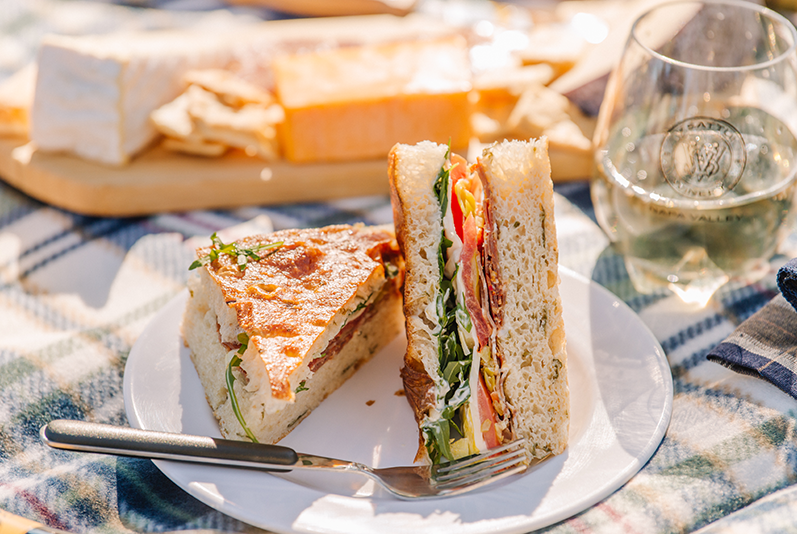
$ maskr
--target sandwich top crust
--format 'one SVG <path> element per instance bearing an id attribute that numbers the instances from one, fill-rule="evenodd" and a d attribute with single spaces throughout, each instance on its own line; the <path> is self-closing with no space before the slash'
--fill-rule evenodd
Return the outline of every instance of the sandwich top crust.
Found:
<path id="1" fill-rule="evenodd" d="M 302 366 L 307 356 L 325 348 L 328 342 L 369 298 L 377 293 L 390 277 L 384 265 L 398 265 L 401 261 L 395 239 L 391 231 L 360 226 L 331 226 L 319 229 L 285 230 L 266 235 L 253 236 L 237 241 L 238 248 L 255 250 L 262 245 L 274 245 L 257 252 L 261 259 L 247 262 L 243 269 L 234 255 L 220 254 L 217 259 L 204 265 L 207 273 L 218 287 L 225 304 L 238 321 L 229 321 L 235 328 L 218 327 L 221 342 L 231 349 L 241 346 L 238 334 L 243 333 L 248 337 L 244 366 L 254 371 L 251 355 L 253 351 L 262 362 L 270 382 L 271 394 L 275 399 L 290 401 L 294 395 L 290 381 L 291 374 Z M 197 249 L 198 259 L 211 253 L 212 246 Z M 321 359 L 324 354 L 314 354 Z"/>

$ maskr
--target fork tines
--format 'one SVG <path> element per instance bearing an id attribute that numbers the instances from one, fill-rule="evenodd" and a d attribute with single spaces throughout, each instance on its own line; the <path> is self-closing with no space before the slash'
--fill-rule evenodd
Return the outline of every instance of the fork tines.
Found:
<path id="1" fill-rule="evenodd" d="M 459 487 L 466 486 L 482 485 L 526 470 L 528 466 L 528 460 L 526 450 L 524 446 L 525 440 L 520 439 L 472 456 L 448 463 L 433 466 L 431 481 L 436 488 L 454 490 Z"/>

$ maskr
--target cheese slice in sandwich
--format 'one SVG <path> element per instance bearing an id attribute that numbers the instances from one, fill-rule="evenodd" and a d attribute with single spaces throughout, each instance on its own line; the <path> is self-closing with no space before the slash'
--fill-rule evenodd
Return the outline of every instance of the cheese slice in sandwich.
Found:
<path id="1" fill-rule="evenodd" d="M 389 154 L 389 176 L 397 238 L 406 262 L 404 305 L 408 346 L 402 373 L 405 390 L 420 429 L 419 459 L 436 463 L 483 451 L 517 438 L 525 438 L 529 459 L 540 459 L 563 452 L 567 444 L 569 429 L 569 393 L 561 301 L 558 290 L 558 249 L 554 216 L 554 203 L 546 139 L 525 141 L 506 141 L 487 147 L 472 167 L 445 146 L 427 142 L 411 145 L 397 144 Z"/>
<path id="2" fill-rule="evenodd" d="M 253 236 L 226 245 L 213 235 L 213 246 L 197 249 L 196 274 L 189 279 L 190 294 L 183 320 L 183 335 L 211 407 L 226 438 L 275 443 L 286 435 L 361 365 L 399 334 L 403 325 L 400 288 L 405 271 L 392 228 L 340 225 L 321 228 L 278 231 L 270 234 Z"/>

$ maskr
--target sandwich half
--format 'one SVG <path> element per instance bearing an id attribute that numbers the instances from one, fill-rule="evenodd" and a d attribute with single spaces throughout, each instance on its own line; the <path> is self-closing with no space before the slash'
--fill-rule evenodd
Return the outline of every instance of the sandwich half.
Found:
<path id="1" fill-rule="evenodd" d="M 480 452 L 517 438 L 525 438 L 529 459 L 540 459 L 563 452 L 567 444 L 569 429 L 569 393 L 562 308 L 558 288 L 558 254 L 552 185 L 546 138 L 536 141 L 506 141 L 489 146 L 472 166 L 445 146 L 429 142 L 412 145 L 397 144 L 389 154 L 389 177 L 397 239 L 405 260 L 404 308 L 408 346 L 402 373 L 405 390 L 420 429 L 419 459 L 437 463 Z"/>
<path id="2" fill-rule="evenodd" d="M 214 235 L 211 246 L 197 249 L 196 274 L 188 280 L 190 293 L 182 325 L 183 335 L 223 437 L 269 443 L 278 442 L 366 361 L 401 332 L 403 320 L 400 289 L 405 271 L 392 228 L 341 225 L 322 228 L 287 230 L 249 237 L 227 245 Z"/>

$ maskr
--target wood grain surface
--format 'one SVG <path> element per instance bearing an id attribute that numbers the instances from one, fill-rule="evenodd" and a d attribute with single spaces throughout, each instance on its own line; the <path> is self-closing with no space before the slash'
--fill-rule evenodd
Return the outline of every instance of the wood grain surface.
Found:
<path id="1" fill-rule="evenodd" d="M 205 158 L 176 154 L 157 147 L 147 151 L 124 167 L 107 167 L 67 155 L 38 152 L 23 138 L 0 138 L 0 174 L 7 183 L 43 202 L 82 214 L 100 216 L 131 216 L 198 209 L 225 208 L 253 205 L 269 205 L 292 202 L 319 201 L 358 195 L 389 194 L 386 159 L 327 164 L 296 165 L 284 162 L 270 163 L 240 154 L 230 154 L 220 158 Z"/>

